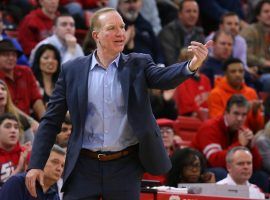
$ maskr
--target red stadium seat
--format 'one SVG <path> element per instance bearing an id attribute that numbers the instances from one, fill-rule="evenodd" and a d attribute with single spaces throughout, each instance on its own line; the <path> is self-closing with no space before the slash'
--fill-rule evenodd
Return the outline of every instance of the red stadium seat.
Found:
<path id="1" fill-rule="evenodd" d="M 182 139 L 182 140 L 187 141 L 192 141 L 193 138 L 196 134 L 198 129 L 202 124 L 203 122 L 199 119 L 194 117 L 178 116 L 178 117 L 175 121 L 174 127 L 175 133 L 175 134 L 179 135 Z"/>

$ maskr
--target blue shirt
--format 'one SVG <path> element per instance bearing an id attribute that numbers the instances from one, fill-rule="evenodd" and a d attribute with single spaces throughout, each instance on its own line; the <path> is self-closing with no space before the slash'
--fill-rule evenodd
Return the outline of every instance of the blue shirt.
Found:
<path id="1" fill-rule="evenodd" d="M 127 147 L 138 143 L 138 140 L 128 122 L 126 109 L 125 109 L 122 89 L 117 71 L 120 55 L 109 65 L 107 69 L 103 68 L 98 62 L 95 56 L 96 52 L 92 55 L 92 60 L 90 68 L 88 83 L 88 104 L 85 128 L 83 136 L 83 143 L 82 147 L 94 151 L 119 151 Z"/>
<path id="2" fill-rule="evenodd" d="M 0 190 L 0 199 L 3 200 L 60 200 L 58 192 L 57 184 L 55 184 L 49 188 L 49 190 L 45 193 L 44 194 L 41 187 L 37 187 L 37 193 L 38 197 L 36 198 L 32 197 L 28 191 L 25 185 L 25 179 L 26 173 L 21 173 L 11 177 L 8 179 Z"/>

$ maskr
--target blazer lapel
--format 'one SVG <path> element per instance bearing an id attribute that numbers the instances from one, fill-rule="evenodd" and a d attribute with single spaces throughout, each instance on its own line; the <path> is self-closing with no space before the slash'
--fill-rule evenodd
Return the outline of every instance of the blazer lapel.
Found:
<path id="1" fill-rule="evenodd" d="M 125 105 L 125 109 L 127 110 L 128 101 L 129 87 L 130 86 L 129 82 L 130 77 L 129 72 L 130 74 L 130 70 L 126 65 L 126 64 L 128 57 L 126 55 L 122 54 L 121 53 L 120 57 L 118 69 L 118 75 L 121 85 L 124 99 Z"/>
<path id="2" fill-rule="evenodd" d="M 78 106 L 81 120 L 82 124 L 82 127 L 84 127 L 86 113 L 87 109 L 88 99 L 88 80 L 91 60 L 92 58 L 92 54 L 88 56 L 81 64 L 83 67 L 79 70 L 80 76 L 80 82 L 78 85 Z"/>

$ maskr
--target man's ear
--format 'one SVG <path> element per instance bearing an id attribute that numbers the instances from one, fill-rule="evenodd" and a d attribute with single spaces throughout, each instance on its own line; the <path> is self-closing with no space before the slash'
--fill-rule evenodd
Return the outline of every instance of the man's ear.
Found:
<path id="1" fill-rule="evenodd" d="M 231 163 L 226 163 L 226 167 L 228 172 L 230 173 L 231 169 Z"/>
<path id="2" fill-rule="evenodd" d="M 92 31 L 92 38 L 96 41 L 98 38 L 98 32 L 96 31 Z"/>

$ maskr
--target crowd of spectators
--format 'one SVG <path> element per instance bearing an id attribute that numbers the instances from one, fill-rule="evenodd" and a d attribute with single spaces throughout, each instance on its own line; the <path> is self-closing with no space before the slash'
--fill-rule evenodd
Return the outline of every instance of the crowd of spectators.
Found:
<path id="1" fill-rule="evenodd" d="M 31 147 L 39 121 L 46 110 L 46 106 L 56 84 L 62 63 L 72 59 L 92 53 L 95 49 L 95 45 L 88 29 L 92 15 L 97 9 L 108 6 L 117 9 L 125 22 L 127 38 L 124 53 L 149 53 L 160 68 L 177 62 L 192 58 L 187 49 L 191 41 L 205 42 L 213 39 L 213 45 L 206 60 L 194 76 L 173 90 L 148 90 L 154 116 L 160 128 L 164 144 L 171 158 L 173 166 L 169 174 L 157 177 L 145 173 L 144 178 L 158 180 L 167 185 L 175 186 L 179 183 L 212 183 L 220 180 L 219 184 L 245 184 L 258 193 L 256 197 L 261 198 L 258 187 L 265 193 L 269 192 L 270 164 L 269 160 L 270 134 L 269 122 L 270 110 L 270 0 L 152 0 L 3 0 L 0 4 L 0 187 L 12 176 L 3 191 L 16 191 L 10 189 L 12 183 L 22 188 L 18 181 L 24 180 L 25 174 L 18 174 L 27 170 L 27 163 L 31 154 Z M 193 140 L 187 147 L 175 129 L 174 123 L 178 116 L 197 118 L 203 122 Z M 72 130 L 72 125 L 68 113 L 56 141 L 60 147 L 53 150 L 61 161 L 55 170 L 62 173 L 64 152 Z M 248 175 L 239 182 L 236 169 L 239 155 L 246 159 Z M 55 191 L 56 182 L 61 185 L 61 178 L 55 176 L 48 189 Z M 0 198 L 5 197 L 0 189 Z"/>

